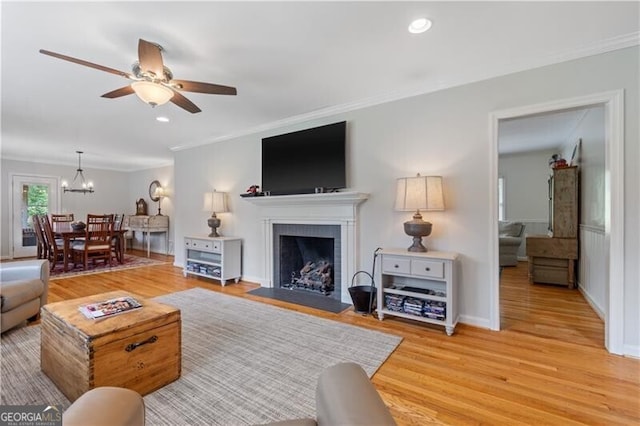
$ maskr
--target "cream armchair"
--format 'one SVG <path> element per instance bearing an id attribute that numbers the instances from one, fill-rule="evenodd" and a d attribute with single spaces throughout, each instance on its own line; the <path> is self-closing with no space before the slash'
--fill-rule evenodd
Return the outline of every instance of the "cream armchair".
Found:
<path id="1" fill-rule="evenodd" d="M 1 332 L 3 333 L 29 319 L 36 319 L 40 311 L 40 307 L 47 303 L 49 275 L 49 260 L 27 260 L 23 261 L 8 262 L 0 264 L 0 299 L 1 305 L 0 314 Z"/>
<path id="2" fill-rule="evenodd" d="M 517 256 L 519 248 L 522 242 L 522 234 L 525 226 L 520 222 L 514 222 L 500 221 L 499 226 L 499 261 L 500 267 L 507 266 L 516 266 L 518 261 Z"/>

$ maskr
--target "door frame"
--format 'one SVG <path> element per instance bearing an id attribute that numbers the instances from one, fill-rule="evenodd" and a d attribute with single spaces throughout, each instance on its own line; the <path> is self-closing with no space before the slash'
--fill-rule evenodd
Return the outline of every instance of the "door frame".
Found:
<path id="1" fill-rule="evenodd" d="M 43 180 L 45 179 L 50 181 L 53 185 L 52 191 L 55 191 L 56 196 L 55 205 L 51 205 L 51 209 L 55 209 L 55 211 L 60 211 L 61 203 L 60 180 L 60 176 L 43 175 L 26 173 L 12 172 L 8 174 L 8 204 L 10 220 L 9 227 L 9 255 L 11 259 L 15 259 L 15 248 L 14 244 L 15 238 L 15 228 L 14 193 L 14 183 L 17 178 L 22 178 L 24 180 L 34 179 L 34 181 Z"/>
<path id="2" fill-rule="evenodd" d="M 490 147 L 489 154 L 490 174 L 490 188 L 497 188 L 498 172 L 498 133 L 500 120 L 575 108 L 603 105 L 605 118 L 605 263 L 609 267 L 604 276 L 608 278 L 606 297 L 605 328 L 605 347 L 610 353 L 624 355 L 624 266 L 625 262 L 624 253 L 624 91 L 620 89 L 595 94 L 512 108 L 491 112 L 489 116 Z M 489 194 L 490 216 L 489 230 L 490 234 L 490 260 L 491 264 L 490 281 L 490 327 L 494 330 L 500 330 L 499 252 L 497 191 L 491 190 Z"/>

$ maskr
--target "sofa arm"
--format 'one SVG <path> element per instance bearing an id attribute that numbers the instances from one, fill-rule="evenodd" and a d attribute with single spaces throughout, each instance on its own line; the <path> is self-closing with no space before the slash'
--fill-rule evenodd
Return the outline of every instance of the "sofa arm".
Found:
<path id="1" fill-rule="evenodd" d="M 316 390 L 316 412 L 318 426 L 349 425 L 370 425 L 383 426 L 396 424 L 384 402 L 376 390 L 363 369 L 357 364 L 349 362 L 337 364 L 324 370 L 319 379 Z"/>
<path id="2" fill-rule="evenodd" d="M 0 282 L 4 282 L 22 280 L 40 279 L 43 282 L 44 288 L 40 298 L 40 306 L 47 304 L 49 276 L 49 260 L 32 260 L 9 262 L 0 264 Z"/>
<path id="3" fill-rule="evenodd" d="M 139 393 L 125 388 L 113 387 L 97 387 L 83 394 L 62 414 L 62 426 L 145 426 L 145 407 L 143 398 Z"/>

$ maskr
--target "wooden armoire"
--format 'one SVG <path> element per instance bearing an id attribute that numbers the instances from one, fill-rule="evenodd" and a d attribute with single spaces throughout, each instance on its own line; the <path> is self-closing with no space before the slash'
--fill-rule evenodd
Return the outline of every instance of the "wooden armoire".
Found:
<path id="1" fill-rule="evenodd" d="M 575 285 L 576 261 L 579 255 L 578 249 L 579 225 L 579 178 L 577 166 L 554 168 L 549 180 L 549 235 L 532 235 L 526 237 L 526 251 L 529 263 L 529 278 L 531 282 L 538 283 L 565 285 L 572 289 Z"/>

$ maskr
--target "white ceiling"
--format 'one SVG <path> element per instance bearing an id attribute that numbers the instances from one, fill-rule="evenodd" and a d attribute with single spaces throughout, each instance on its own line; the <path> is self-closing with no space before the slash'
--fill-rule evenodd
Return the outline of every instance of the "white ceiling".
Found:
<path id="1" fill-rule="evenodd" d="M 500 154 L 510 154 L 542 150 L 555 150 L 558 154 L 566 146 L 571 143 L 569 139 L 587 113 L 591 110 L 603 109 L 603 106 L 596 106 L 589 108 L 581 108 L 541 114 L 504 120 L 500 120 L 498 140 Z"/>
<path id="2" fill-rule="evenodd" d="M 123 2 L 1 2 L 1 34 L 2 158 L 23 159 L 77 165 L 76 149 L 84 150 L 83 166 L 128 171 L 172 164 L 173 149 L 197 145 L 341 111 L 445 88 L 512 72 L 638 44 L 638 2 Z M 129 84 L 121 77 L 40 54 L 42 48 L 128 72 L 136 58 L 139 37 L 164 46 L 163 60 L 177 79 L 202 81 L 238 87 L 237 97 L 182 92 L 203 110 L 193 115 L 170 103 L 153 109 L 133 95 L 117 99 L 100 98 L 102 94 Z M 433 29 L 419 36 L 406 31 L 410 20 L 424 15 L 433 21 Z M 170 117 L 170 123 L 159 123 L 154 118 L 159 115 Z"/>

